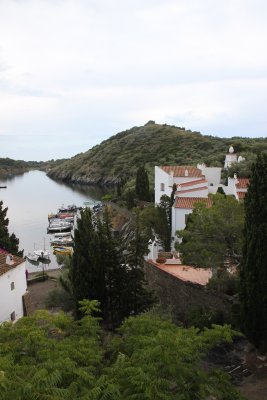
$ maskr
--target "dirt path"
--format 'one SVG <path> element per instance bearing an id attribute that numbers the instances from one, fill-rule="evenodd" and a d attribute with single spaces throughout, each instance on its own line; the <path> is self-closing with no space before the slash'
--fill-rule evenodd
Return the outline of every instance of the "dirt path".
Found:
<path id="1" fill-rule="evenodd" d="M 41 309 L 45 309 L 45 299 L 48 293 L 52 290 L 60 286 L 57 280 L 61 273 L 61 270 L 57 269 L 58 270 L 52 270 L 47 272 L 48 278 L 47 280 L 38 282 L 35 282 L 28 285 L 28 290 L 31 296 L 32 303 L 34 312 L 35 311 Z M 29 278 L 33 277 L 36 274 L 32 273 L 34 274 L 30 274 Z"/>

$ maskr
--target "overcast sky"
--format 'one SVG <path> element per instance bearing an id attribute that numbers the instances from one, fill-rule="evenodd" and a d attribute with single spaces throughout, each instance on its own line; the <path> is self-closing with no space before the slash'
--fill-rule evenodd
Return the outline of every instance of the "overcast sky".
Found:
<path id="1" fill-rule="evenodd" d="M 142 125 L 149 120 L 180 126 L 206 134 L 223 137 L 238 136 L 267 137 L 267 53 L 266 49 L 267 27 L 267 2 L 262 0 L 8 0 L 0 0 L 0 157 L 29 160 L 44 160 L 69 157 L 87 150 L 112 135 L 129 128 Z"/>

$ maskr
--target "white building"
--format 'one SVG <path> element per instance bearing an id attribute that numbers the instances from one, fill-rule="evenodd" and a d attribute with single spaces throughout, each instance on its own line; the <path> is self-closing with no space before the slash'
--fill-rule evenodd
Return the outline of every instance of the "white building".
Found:
<path id="1" fill-rule="evenodd" d="M 196 203 L 201 201 L 205 203 L 207 207 L 211 207 L 212 202 L 208 194 L 215 194 L 220 186 L 224 190 L 225 194 L 233 196 L 238 200 L 243 199 L 248 187 L 249 179 L 239 179 L 235 176 L 232 178 L 228 178 L 228 186 L 220 184 L 221 178 L 221 172 L 222 168 L 214 167 L 208 167 L 204 164 L 198 164 L 197 167 L 189 166 L 155 166 L 155 204 L 159 204 L 162 195 L 171 196 L 174 184 L 176 184 L 177 189 L 174 197 L 175 199 L 172 210 L 172 239 L 174 244 L 175 238 L 175 231 L 185 229 L 188 216 L 192 211 Z M 229 167 L 234 162 L 238 162 L 237 157 L 232 146 L 231 146 L 225 160 L 225 168 Z M 240 161 L 245 160 L 241 157 Z"/>
<path id="2" fill-rule="evenodd" d="M 233 146 L 230 146 L 228 153 L 225 157 L 224 168 L 225 169 L 229 168 L 234 163 L 239 163 L 245 160 L 245 158 L 240 155 L 238 157 L 237 155 L 234 151 L 234 150 Z"/>
<path id="3" fill-rule="evenodd" d="M 0 295 L 1 293 L 0 302 L 0 323 L 7 321 L 15 321 L 20 318 L 24 316 L 23 300 L 23 296 L 27 290 L 27 286 L 25 264 L 25 260 L 22 258 L 8 254 L 0 253 Z"/>
<path id="4" fill-rule="evenodd" d="M 226 195 L 230 195 L 234 196 L 237 200 L 243 200 L 247 191 L 249 183 L 249 179 L 245 178 L 237 178 L 236 173 L 233 178 L 228 177 L 228 184 L 227 186 L 223 186 L 223 189 Z"/>

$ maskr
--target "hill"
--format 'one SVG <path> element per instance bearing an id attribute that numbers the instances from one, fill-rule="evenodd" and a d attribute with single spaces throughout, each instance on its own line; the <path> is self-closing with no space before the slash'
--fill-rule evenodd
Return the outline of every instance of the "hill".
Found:
<path id="1" fill-rule="evenodd" d="M 162 125 L 150 121 L 142 127 L 134 127 L 113 136 L 84 153 L 79 154 L 61 163 L 57 166 L 50 168 L 48 175 L 52 178 L 85 184 L 115 185 L 120 182 L 124 182 L 133 178 L 138 167 L 144 164 L 149 172 L 151 183 L 153 179 L 153 170 L 155 165 L 170 165 L 174 164 L 187 165 L 195 165 L 202 162 L 209 166 L 223 166 L 225 155 L 230 145 L 233 145 L 236 151 L 247 157 L 260 151 L 267 151 L 267 138 L 255 138 L 257 139 L 235 137 L 231 138 L 222 138 L 205 135 L 181 128 L 164 124 Z"/>
<path id="2" fill-rule="evenodd" d="M 45 162 L 41 161 L 40 162 L 34 161 L 30 161 L 16 160 L 8 158 L 0 158 L 0 177 L 1 179 L 5 179 L 11 176 L 22 174 L 32 169 L 36 169 L 45 170 L 51 167 L 51 166 L 55 166 L 64 161 L 65 161 L 65 159 L 61 160 L 50 160 Z"/>

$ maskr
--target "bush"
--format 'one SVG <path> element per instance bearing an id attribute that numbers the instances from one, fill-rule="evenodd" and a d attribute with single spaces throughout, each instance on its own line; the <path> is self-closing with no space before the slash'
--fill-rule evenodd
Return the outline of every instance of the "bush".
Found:
<path id="1" fill-rule="evenodd" d="M 166 262 L 166 258 L 162 257 L 158 257 L 156 260 L 157 263 L 164 264 Z"/>
<path id="2" fill-rule="evenodd" d="M 212 277 L 208 283 L 207 286 L 209 289 L 213 289 L 220 293 L 226 294 L 232 296 L 238 293 L 239 289 L 239 278 L 236 276 L 232 275 L 228 273 L 225 273 L 219 277 Z"/>
<path id="3" fill-rule="evenodd" d="M 198 328 L 202 330 L 205 328 L 211 328 L 213 324 L 223 325 L 225 322 L 223 314 L 220 310 L 205 310 L 201 308 L 199 308 L 190 311 L 186 319 L 186 325 L 190 327 L 192 326 L 196 328 Z"/>

